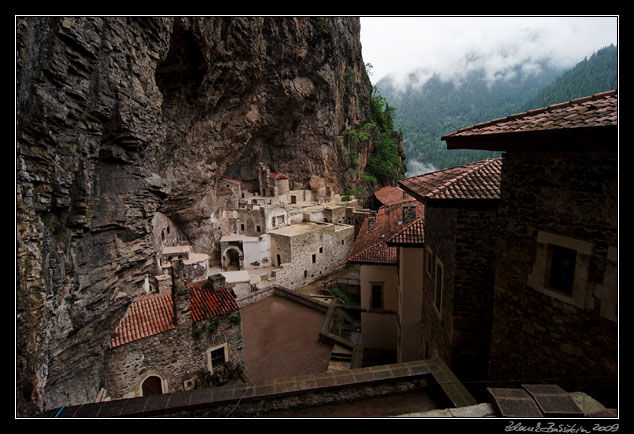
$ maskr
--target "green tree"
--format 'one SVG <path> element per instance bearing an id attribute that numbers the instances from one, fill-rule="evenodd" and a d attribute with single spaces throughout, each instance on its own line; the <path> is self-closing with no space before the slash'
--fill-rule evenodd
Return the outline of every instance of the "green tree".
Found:
<path id="1" fill-rule="evenodd" d="M 399 146 L 402 139 L 402 133 L 394 131 L 394 117 L 395 107 L 390 106 L 385 98 L 381 96 L 378 88 L 373 87 L 373 92 L 370 103 L 371 115 L 371 123 L 377 127 L 379 131 L 379 139 L 365 169 L 365 174 L 375 178 L 382 184 L 391 184 L 398 179 L 403 168 Z"/>

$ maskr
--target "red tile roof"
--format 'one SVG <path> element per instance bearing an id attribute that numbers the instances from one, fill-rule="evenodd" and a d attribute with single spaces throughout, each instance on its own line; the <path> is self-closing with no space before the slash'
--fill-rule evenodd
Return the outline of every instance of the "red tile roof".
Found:
<path id="1" fill-rule="evenodd" d="M 403 189 L 421 200 L 440 199 L 500 199 L 500 182 L 502 163 L 502 158 L 494 158 L 481 161 L 412 177 L 399 182 Z"/>
<path id="2" fill-rule="evenodd" d="M 486 149 L 498 151 L 538 146 L 553 150 L 553 146 L 565 149 L 575 149 L 591 147 L 599 147 L 603 149 L 611 146 L 611 137 L 617 138 L 618 118 L 618 92 L 614 90 L 576 99 L 542 108 L 474 125 L 443 136 L 441 139 L 447 142 L 447 149 Z M 595 143 L 599 141 L 606 141 L 605 134 L 609 143 Z M 575 140 L 570 140 L 573 133 Z"/>
<path id="3" fill-rule="evenodd" d="M 384 205 L 388 205 L 403 201 L 404 199 L 408 199 L 409 197 L 401 188 L 393 186 L 385 186 L 374 192 L 374 196 Z"/>
<path id="4" fill-rule="evenodd" d="M 165 292 L 140 296 L 132 300 L 127 314 L 114 331 L 110 344 L 112 348 L 147 337 L 155 335 L 175 328 L 173 304 L 171 292 Z M 239 308 L 230 290 L 223 288 L 212 290 L 205 286 L 207 281 L 188 285 L 190 293 L 190 309 L 193 323 L 206 318 L 236 311 Z"/>
<path id="5" fill-rule="evenodd" d="M 371 217 L 364 220 L 348 260 L 354 263 L 379 264 L 396 264 L 396 247 L 388 246 L 385 242 L 403 228 L 403 205 L 412 202 L 416 205 L 416 218 L 424 217 L 424 205 L 411 197 L 401 201 L 380 207 L 375 218 L 375 223 L 374 230 L 369 231 L 369 220 Z"/>
<path id="6" fill-rule="evenodd" d="M 388 246 L 419 246 L 424 244 L 424 218 L 420 217 L 410 223 L 388 240 L 387 241 Z"/>
<path id="7" fill-rule="evenodd" d="M 269 178 L 274 179 L 289 179 L 288 176 L 281 173 L 277 173 L 273 172 L 269 174 Z"/>
<path id="8" fill-rule="evenodd" d="M 353 263 L 364 264 L 378 264 L 393 265 L 397 264 L 397 252 L 396 247 L 388 246 L 386 242 L 382 241 L 350 257 L 349 261 Z"/>
<path id="9" fill-rule="evenodd" d="M 133 300 L 126 315 L 115 330 L 111 339 L 111 346 L 112 348 L 175 328 L 173 318 L 174 314 L 171 293 L 167 292 L 165 293 L 151 294 L 138 297 Z"/>
<path id="10" fill-rule="evenodd" d="M 240 309 L 233 295 L 230 290 L 226 288 L 222 288 L 214 290 L 210 290 L 206 285 L 206 280 L 201 282 L 191 283 L 188 286 L 190 290 L 190 304 L 193 323 L 209 317 L 221 315 L 233 312 Z"/>
<path id="11" fill-rule="evenodd" d="M 597 126 L 617 125 L 617 100 L 618 96 L 617 89 L 590 96 L 576 99 L 566 102 L 552 105 L 547 107 L 509 116 L 468 127 L 442 137 L 442 140 L 453 137 L 471 135 L 494 134 L 508 132 L 578 128 Z"/>
<path id="12" fill-rule="evenodd" d="M 240 185 L 240 182 L 241 181 L 226 177 L 221 178 L 225 181 L 235 184 Z"/>

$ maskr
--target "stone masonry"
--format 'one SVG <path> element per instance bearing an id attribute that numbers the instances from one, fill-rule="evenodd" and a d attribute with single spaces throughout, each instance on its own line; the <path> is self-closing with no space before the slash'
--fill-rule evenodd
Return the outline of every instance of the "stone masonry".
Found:
<path id="1" fill-rule="evenodd" d="M 175 260 L 172 264 L 175 282 L 173 293 L 175 304 L 176 327 L 151 336 L 109 348 L 106 352 L 104 368 L 105 372 L 105 382 L 103 386 L 108 396 L 113 399 L 128 397 L 142 396 L 141 385 L 146 378 L 152 375 L 158 376 L 163 382 L 163 393 L 181 391 L 189 387 L 185 382 L 200 383 L 210 369 L 210 350 L 226 345 L 226 359 L 234 365 L 244 365 L 244 354 L 241 323 L 231 318 L 239 312 L 232 312 L 192 322 L 190 303 L 182 269 Z"/>

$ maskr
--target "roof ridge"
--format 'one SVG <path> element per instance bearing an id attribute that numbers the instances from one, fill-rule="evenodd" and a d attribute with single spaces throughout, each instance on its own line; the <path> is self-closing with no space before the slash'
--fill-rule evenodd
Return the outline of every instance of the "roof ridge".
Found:
<path id="1" fill-rule="evenodd" d="M 466 167 L 469 167 L 469 169 L 461 173 L 455 177 L 449 180 L 438 187 L 431 192 L 424 196 L 432 198 L 434 194 L 439 193 L 445 190 L 459 181 L 463 179 L 467 176 L 479 171 L 488 166 L 497 160 L 501 160 L 502 157 L 497 157 L 495 158 L 491 158 L 467 164 Z"/>
<path id="2" fill-rule="evenodd" d="M 446 137 L 449 137 L 468 130 L 477 129 L 486 126 L 491 126 L 496 124 L 530 115 L 530 116 L 543 113 L 557 109 L 582 103 L 588 101 L 594 100 L 611 95 L 618 95 L 618 89 L 611 90 L 573 99 L 566 101 L 553 104 L 543 107 L 518 113 L 484 122 L 465 127 L 451 133 L 442 136 L 440 140 L 445 140 Z"/>
<path id="3" fill-rule="evenodd" d="M 385 240 L 381 239 L 360 251 L 356 253 L 348 259 L 358 256 L 363 253 L 364 253 L 372 248 L 377 246 L 383 242 L 385 242 Z"/>

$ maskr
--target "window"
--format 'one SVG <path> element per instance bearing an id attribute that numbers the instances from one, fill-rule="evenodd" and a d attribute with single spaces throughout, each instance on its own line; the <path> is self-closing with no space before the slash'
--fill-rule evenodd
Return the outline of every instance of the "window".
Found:
<path id="1" fill-rule="evenodd" d="M 212 367 L 215 369 L 225 364 L 225 361 L 224 348 L 220 348 L 211 352 L 211 357 Z"/>
<path id="2" fill-rule="evenodd" d="M 588 281 L 590 257 L 594 246 L 589 242 L 550 233 L 538 231 L 535 258 L 531 272 L 528 276 L 527 286 L 559 300 L 575 305 L 581 308 L 593 308 L 594 303 L 591 286 Z"/>
<path id="3" fill-rule="evenodd" d="M 370 308 L 375 309 L 383 309 L 383 283 L 371 283 L 371 291 Z"/>
<path id="4" fill-rule="evenodd" d="M 210 348 L 207 350 L 208 364 L 209 371 L 212 372 L 217 369 L 225 365 L 228 360 L 228 348 L 227 344 L 222 344 L 222 345 Z"/>
<path id="5" fill-rule="evenodd" d="M 245 227 L 243 223 L 239 226 L 241 227 L 241 231 L 244 231 L 245 229 Z"/>
<path id="6" fill-rule="evenodd" d="M 432 276 L 432 251 L 430 247 L 426 246 L 425 253 L 425 268 L 426 272 L 430 279 Z"/>
<path id="7" fill-rule="evenodd" d="M 312 254 L 312 263 L 316 263 L 316 254 Z"/>
<path id="8" fill-rule="evenodd" d="M 345 244 L 345 240 L 341 240 L 341 245 L 344 245 Z"/>
<path id="9" fill-rule="evenodd" d="M 308 275 L 307 270 L 304 270 L 304 278 L 307 278 Z"/>
<path id="10" fill-rule="evenodd" d="M 278 253 L 276 256 L 277 261 L 277 265 L 280 266 L 281 264 L 281 257 Z"/>
<path id="11" fill-rule="evenodd" d="M 571 295 L 575 269 L 576 257 L 576 250 L 570 249 L 565 247 L 554 245 L 548 245 L 548 252 L 550 268 L 547 272 L 547 280 L 549 288 Z"/>
<path id="12" fill-rule="evenodd" d="M 260 233 L 261 232 L 261 228 L 258 224 L 256 227 L 256 232 Z"/>
<path id="13" fill-rule="evenodd" d="M 320 246 L 319 251 L 320 254 L 323 253 L 323 247 L 321 247 Z"/>
<path id="14" fill-rule="evenodd" d="M 434 305 L 439 314 L 441 312 L 444 281 L 444 267 L 441 261 L 436 257 L 436 262 L 434 286 Z"/>

